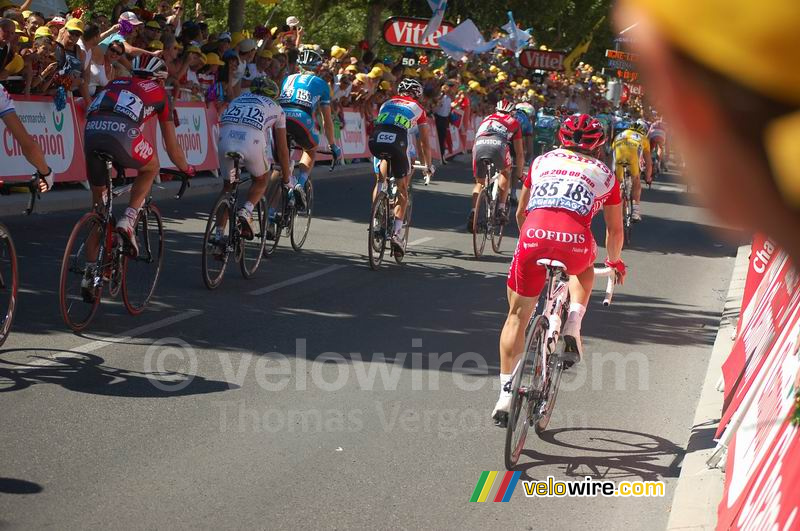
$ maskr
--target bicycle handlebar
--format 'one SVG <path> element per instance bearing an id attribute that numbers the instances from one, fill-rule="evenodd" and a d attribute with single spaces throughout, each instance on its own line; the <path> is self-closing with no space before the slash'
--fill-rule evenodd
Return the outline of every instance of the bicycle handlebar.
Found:
<path id="1" fill-rule="evenodd" d="M 606 294 L 603 303 L 606 307 L 610 305 L 613 297 L 615 286 L 618 280 L 618 275 L 615 269 L 610 267 L 605 266 L 603 267 L 594 267 L 595 276 L 608 277 L 606 288 Z"/>
<path id="2" fill-rule="evenodd" d="M 175 199 L 180 199 L 184 194 L 187 188 L 190 187 L 190 179 L 189 175 L 179 170 L 176 170 L 165 168 L 160 169 L 160 174 L 169 175 L 181 178 L 182 182 L 179 192 L 176 194 Z"/>
<path id="3" fill-rule="evenodd" d="M 38 182 L 40 178 L 38 174 L 36 174 L 26 181 L 16 181 L 8 183 L 0 180 L 0 195 L 10 195 L 12 187 L 26 187 L 30 193 L 30 197 L 28 205 L 24 212 L 26 215 L 30 215 L 34 209 L 35 203 L 37 198 L 40 198 L 40 193 L 38 189 Z"/>

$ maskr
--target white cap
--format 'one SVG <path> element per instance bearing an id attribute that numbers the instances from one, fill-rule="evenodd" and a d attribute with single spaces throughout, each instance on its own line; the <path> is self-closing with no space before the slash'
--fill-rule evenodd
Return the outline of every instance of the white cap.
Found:
<path id="1" fill-rule="evenodd" d="M 220 33 L 217 40 L 220 41 L 226 40 L 231 43 L 232 39 L 231 33 L 227 32 L 223 32 L 221 33 Z"/>
<path id="2" fill-rule="evenodd" d="M 286 24 L 291 27 L 299 26 L 301 24 L 300 23 L 299 19 L 295 16 L 289 16 L 286 20 Z"/>
<path id="3" fill-rule="evenodd" d="M 142 21 L 139 19 L 135 13 L 130 11 L 126 11 L 120 15 L 119 20 L 124 20 L 133 25 L 141 25 Z"/>

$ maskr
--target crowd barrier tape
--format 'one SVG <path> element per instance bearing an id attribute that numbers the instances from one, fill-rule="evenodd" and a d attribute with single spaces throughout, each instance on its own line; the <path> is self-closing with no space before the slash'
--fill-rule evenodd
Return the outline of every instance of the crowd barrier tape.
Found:
<path id="1" fill-rule="evenodd" d="M 755 236 L 744 295 L 738 334 L 730 355 L 723 364 L 723 376 L 725 383 L 725 398 L 722 417 L 716 436 L 720 440 L 715 457 L 727 448 L 724 493 L 718 509 L 717 529 L 800 529 L 800 432 L 791 422 L 800 371 L 798 348 L 800 341 L 800 275 L 786 253 L 764 236 Z"/>
<path id="2" fill-rule="evenodd" d="M 48 164 L 55 172 L 57 182 L 78 182 L 87 180 L 83 146 L 83 131 L 85 123 L 84 105 L 71 98 L 62 111 L 56 111 L 52 98 L 16 96 L 13 99 L 17 113 L 27 130 L 42 147 Z M 179 124 L 176 131 L 179 144 L 185 152 L 188 162 L 200 170 L 215 170 L 219 168 L 219 158 L 216 147 L 219 132 L 218 115 L 215 107 L 199 102 L 176 102 Z M 347 108 L 343 110 L 344 123 L 337 133 L 338 144 L 342 149 L 344 158 L 350 160 L 370 157 L 364 117 L 357 110 Z M 27 179 L 35 170 L 25 159 L 18 144 L 0 120 L 0 135 L 4 157 L 2 177 L 10 181 Z M 151 136 L 157 139 L 159 159 L 165 168 L 174 168 L 167 154 L 159 127 L 152 119 L 144 126 Z M 453 128 L 451 132 L 454 138 L 454 154 L 463 151 L 458 130 Z M 438 146 L 434 130 L 431 145 L 438 158 Z M 328 146 L 324 132 L 320 132 L 320 146 Z M 319 154 L 316 160 L 330 160 L 330 156 Z M 296 152 L 293 157 L 299 158 L 300 154 Z"/>

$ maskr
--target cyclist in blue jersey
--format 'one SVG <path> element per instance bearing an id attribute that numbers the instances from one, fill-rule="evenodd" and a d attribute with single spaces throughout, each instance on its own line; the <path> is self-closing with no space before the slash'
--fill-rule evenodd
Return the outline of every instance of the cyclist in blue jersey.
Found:
<path id="1" fill-rule="evenodd" d="M 517 103 L 511 115 L 519 121 L 522 140 L 526 168 L 529 163 L 529 159 L 532 158 L 533 150 L 533 136 L 534 130 L 532 116 L 534 110 L 532 105 L 528 103 Z M 512 204 L 516 204 L 517 200 L 516 193 L 517 189 L 517 185 L 515 177 L 516 173 L 512 172 L 510 188 L 510 200 Z M 510 143 L 510 149 L 512 160 L 515 158 L 514 143 Z"/>
<path id="2" fill-rule="evenodd" d="M 305 183 L 314 165 L 316 151 L 319 141 L 319 135 L 314 117 L 317 113 L 321 114 L 324 130 L 334 162 L 341 160 L 342 150 L 333 143 L 334 131 L 331 113 L 331 92 L 328 83 L 316 75 L 323 62 L 321 54 L 309 49 L 304 49 L 299 53 L 297 61 L 299 72 L 289 75 L 282 84 L 279 102 L 285 113 L 287 135 L 293 138 L 295 143 L 304 151 L 298 165 L 299 169 L 295 189 L 295 195 L 300 203 L 304 203 Z"/>

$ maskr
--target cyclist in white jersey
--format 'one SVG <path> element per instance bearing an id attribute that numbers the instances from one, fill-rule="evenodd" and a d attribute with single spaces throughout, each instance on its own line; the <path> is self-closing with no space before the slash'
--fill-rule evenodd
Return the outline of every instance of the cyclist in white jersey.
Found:
<path id="1" fill-rule="evenodd" d="M 25 158 L 34 166 L 39 177 L 39 191 L 46 192 L 53 186 L 54 176 L 51 170 L 47 164 L 43 153 L 40 147 L 28 133 L 17 115 L 13 102 L 4 87 L 0 84 L 0 118 L 14 139 L 19 144 Z"/>
<path id="2" fill-rule="evenodd" d="M 245 238 L 252 239 L 255 233 L 253 214 L 254 207 L 260 200 L 266 191 L 268 183 L 268 174 L 274 160 L 273 149 L 277 149 L 277 157 L 281 167 L 284 185 L 290 185 L 289 153 L 286 132 L 286 121 L 284 111 L 274 100 L 278 95 L 279 90 L 276 84 L 269 78 L 263 76 L 252 79 L 249 93 L 245 93 L 233 100 L 220 118 L 220 133 L 218 149 L 221 159 L 221 172 L 226 181 L 225 186 L 226 192 L 231 186 L 229 178 L 234 170 L 233 160 L 224 155 L 230 152 L 238 153 L 242 158 L 242 166 L 251 174 L 252 180 L 245 205 L 237 211 L 237 216 L 243 223 Z"/>

